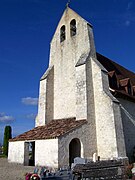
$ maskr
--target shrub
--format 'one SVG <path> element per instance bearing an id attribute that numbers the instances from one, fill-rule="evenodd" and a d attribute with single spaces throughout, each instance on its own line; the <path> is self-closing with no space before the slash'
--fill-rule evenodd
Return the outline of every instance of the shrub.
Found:
<path id="1" fill-rule="evenodd" d="M 8 156 L 8 143 L 9 139 L 13 138 L 12 137 L 11 132 L 11 126 L 7 126 L 5 127 L 4 136 L 3 149 L 3 154 L 7 156 Z"/>

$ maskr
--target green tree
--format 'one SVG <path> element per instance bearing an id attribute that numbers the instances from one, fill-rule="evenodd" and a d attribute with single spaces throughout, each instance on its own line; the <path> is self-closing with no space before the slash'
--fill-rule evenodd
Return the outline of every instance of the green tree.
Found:
<path id="1" fill-rule="evenodd" d="M 12 131 L 11 126 L 7 126 L 5 127 L 4 136 L 3 149 L 3 154 L 7 156 L 8 156 L 8 142 L 10 138 L 11 140 L 12 136 Z"/>

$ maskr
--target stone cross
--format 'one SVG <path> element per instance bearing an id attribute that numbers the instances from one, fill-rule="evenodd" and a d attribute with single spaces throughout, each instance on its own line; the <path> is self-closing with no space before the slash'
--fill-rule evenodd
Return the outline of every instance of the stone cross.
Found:
<path id="1" fill-rule="evenodd" d="M 71 0 L 68 0 L 67 5 L 66 3 L 66 7 L 70 7 L 69 6 L 71 2 Z"/>

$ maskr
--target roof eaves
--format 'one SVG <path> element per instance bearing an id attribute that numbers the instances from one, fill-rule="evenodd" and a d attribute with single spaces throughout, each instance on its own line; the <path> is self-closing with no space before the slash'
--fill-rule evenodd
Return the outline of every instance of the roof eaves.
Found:
<path id="1" fill-rule="evenodd" d="M 89 122 L 86 121 L 88 120 L 80 120 L 85 122 L 83 122 L 80 124 L 79 124 L 76 126 L 67 131 L 59 136 L 56 137 L 58 137 L 63 136 L 67 134 L 77 128 L 78 128 L 83 125 Z M 78 121 L 79 121 L 79 120 L 78 119 Z"/>
<path id="2" fill-rule="evenodd" d="M 129 101 L 134 102 L 135 102 L 135 97 L 130 95 L 125 92 L 119 91 L 120 90 L 115 90 L 115 92 L 114 96 L 118 98 L 128 99 Z"/>

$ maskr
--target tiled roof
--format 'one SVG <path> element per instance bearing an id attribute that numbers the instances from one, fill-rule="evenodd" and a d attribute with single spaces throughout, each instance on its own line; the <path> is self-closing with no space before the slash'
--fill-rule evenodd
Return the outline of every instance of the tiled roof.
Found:
<path id="1" fill-rule="evenodd" d="M 131 78 L 130 79 L 133 85 L 135 85 L 135 73 L 132 72 L 128 70 L 122 66 L 118 64 L 106 57 L 98 53 L 97 54 L 97 58 L 100 63 L 105 67 L 108 72 L 112 71 L 116 71 L 115 72 L 117 75 L 119 79 Z"/>
<path id="2" fill-rule="evenodd" d="M 72 118 L 68 119 L 63 119 L 57 120 L 53 120 L 49 123 L 43 126 L 39 126 L 33 129 L 18 136 L 9 140 L 10 141 L 16 141 L 33 140 L 50 139 L 58 137 L 64 135 L 64 134 L 69 132 L 74 129 L 86 123 L 88 121 L 84 120 L 75 120 L 75 118 Z"/>
<path id="3" fill-rule="evenodd" d="M 114 73 L 116 77 L 118 84 L 117 82 L 117 87 L 115 88 L 116 87 L 111 88 L 113 87 L 109 87 L 114 90 L 112 91 L 113 95 L 117 97 L 128 98 L 130 100 L 135 101 L 135 73 L 132 72 L 128 70 L 122 66 L 109 59 L 98 53 L 97 54 L 97 59 L 104 67 L 108 72 L 109 77 L 110 75 L 109 81 L 113 80 L 113 77 Z M 120 89 L 122 88 L 120 87 L 127 87 L 128 90 L 128 86 L 131 86 L 131 93 L 127 93 L 129 92 L 125 89 L 127 88 L 124 89 Z"/>
<path id="4" fill-rule="evenodd" d="M 114 96 L 117 97 L 129 100 L 135 102 L 135 96 L 133 96 L 129 95 L 126 91 L 122 90 L 115 90 Z"/>

